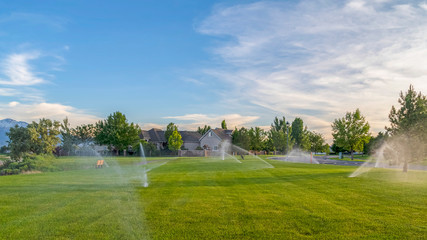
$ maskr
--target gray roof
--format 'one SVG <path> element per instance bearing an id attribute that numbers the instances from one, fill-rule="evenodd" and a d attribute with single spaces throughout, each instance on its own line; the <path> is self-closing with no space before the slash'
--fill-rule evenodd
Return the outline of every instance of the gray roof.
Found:
<path id="1" fill-rule="evenodd" d="M 140 137 L 142 136 L 143 139 L 151 142 L 166 142 L 165 139 L 165 135 L 163 130 L 159 129 L 156 129 L 154 128 L 147 131 L 146 130 L 142 130 Z"/>
<path id="2" fill-rule="evenodd" d="M 233 130 L 227 130 L 219 128 L 215 128 L 217 129 L 211 129 L 204 134 L 200 139 L 200 141 L 202 137 L 203 138 L 211 131 L 223 141 L 225 141 L 227 140 L 231 142 L 232 140 L 231 133 L 232 135 Z"/>
<path id="3" fill-rule="evenodd" d="M 225 130 L 223 129 L 217 128 L 212 130 L 215 134 L 223 140 L 227 140 L 231 141 L 232 140 L 231 135 L 232 130 Z"/>
<path id="4" fill-rule="evenodd" d="M 196 131 L 179 131 L 182 137 L 182 140 L 185 142 L 198 142 L 202 135 Z"/>

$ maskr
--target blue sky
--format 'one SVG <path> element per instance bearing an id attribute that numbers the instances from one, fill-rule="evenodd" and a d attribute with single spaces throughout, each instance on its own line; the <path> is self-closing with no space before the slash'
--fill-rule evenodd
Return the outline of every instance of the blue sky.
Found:
<path id="1" fill-rule="evenodd" d="M 28 122 L 44 117 L 60 120 L 67 116 L 74 125 L 94 122 L 116 111 L 124 112 L 130 121 L 140 124 L 143 128 L 164 127 L 171 121 L 177 123 L 181 129 L 194 129 L 205 124 L 217 127 L 224 118 L 230 126 L 269 126 L 275 116 L 286 116 L 290 121 L 301 116 L 310 129 L 323 133 L 326 138 L 330 138 L 330 125 L 333 120 L 359 107 L 370 123 L 374 133 L 382 130 L 387 123 L 387 116 L 392 105 L 396 105 L 399 92 L 413 83 L 417 91 L 427 92 L 427 2 L 382 0 L 370 1 L 196 1 L 0 1 L 0 118 L 8 117 Z"/>

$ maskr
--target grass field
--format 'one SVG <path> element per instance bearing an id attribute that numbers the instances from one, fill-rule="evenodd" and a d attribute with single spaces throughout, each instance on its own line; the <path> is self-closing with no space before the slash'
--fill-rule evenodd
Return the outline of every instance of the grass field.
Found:
<path id="1" fill-rule="evenodd" d="M 363 162 L 367 160 L 365 160 L 356 158 L 352 158 L 354 159 L 352 160 L 351 157 L 344 157 L 341 159 L 338 158 L 340 157 L 331 157 L 328 159 L 336 160 L 347 161 L 359 161 Z"/>
<path id="2" fill-rule="evenodd" d="M 0 177 L 0 239 L 427 239 L 427 172 L 411 172 L 404 174 L 399 171 L 377 169 L 357 178 L 347 178 L 355 168 L 342 166 L 299 164 L 268 160 L 275 168 L 269 168 L 264 162 L 248 156 L 241 163 L 231 159 L 223 161 L 215 158 L 151 158 L 148 167 L 149 187 L 143 188 L 141 176 L 143 165 L 138 165 L 139 158 L 105 158 L 110 167 L 101 169 L 93 169 L 97 158 L 59 158 L 57 164 L 67 166 L 67 171 Z"/>

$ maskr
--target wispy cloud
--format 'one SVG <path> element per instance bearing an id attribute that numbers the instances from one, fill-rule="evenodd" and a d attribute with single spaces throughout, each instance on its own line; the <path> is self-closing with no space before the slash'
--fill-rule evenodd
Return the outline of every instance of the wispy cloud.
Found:
<path id="1" fill-rule="evenodd" d="M 23 53 L 17 54 L 15 53 L 8 56 L 6 58 L 1 64 L 1 70 L 6 79 L 0 77 L 0 84 L 6 85 L 27 86 L 45 83 L 46 81 L 35 73 L 31 67 L 28 62 L 35 59 L 39 58 L 40 54 L 37 52 L 31 52 L 27 53 Z"/>
<path id="2" fill-rule="evenodd" d="M 12 13 L 5 15 L 1 15 L 0 18 L 0 24 L 2 23 L 19 22 L 23 22 L 27 24 L 36 25 L 42 25 L 47 26 L 56 30 L 63 30 L 65 25 L 68 21 L 65 18 L 56 16 L 51 16 L 39 14 L 22 12 L 12 12 Z"/>
<path id="3" fill-rule="evenodd" d="M 200 24 L 198 30 L 204 34 L 221 37 L 222 43 L 212 50 L 218 56 L 225 67 L 214 69 L 206 69 L 205 73 L 215 77 L 219 81 L 225 81 L 234 94 L 225 94 L 230 98 L 245 99 L 252 104 L 278 112 L 282 112 L 288 117 L 301 116 L 311 128 L 330 136 L 330 124 L 336 118 L 343 116 L 345 112 L 360 108 L 375 130 L 380 132 L 387 123 L 387 116 L 392 104 L 396 104 L 399 91 L 404 90 L 412 83 L 417 90 L 427 92 L 427 66 L 425 62 L 427 55 L 427 14 L 425 2 L 403 4 L 399 1 L 365 1 L 359 0 L 343 2 L 342 1 L 301 1 L 296 5 L 280 2 L 259 2 L 228 7 L 218 6 L 211 15 Z M 224 41 L 224 35 L 229 39 Z"/>
<path id="4" fill-rule="evenodd" d="M 65 105 L 58 103 L 50 103 L 45 100 L 44 93 L 36 87 L 47 81 L 40 77 L 41 73 L 36 72 L 28 63 L 31 60 L 38 60 L 41 54 L 37 51 L 16 54 L 18 53 L 8 55 L 1 63 L 0 70 L 4 77 L 0 79 L 0 85 L 6 85 L 6 88 L 0 88 L 0 96 L 7 96 L 14 100 L 8 102 L 0 101 L 0 119 L 5 118 L 11 118 L 27 122 L 36 121 L 41 118 L 48 118 L 61 121 L 67 116 L 70 120 L 71 124 L 78 125 L 85 123 L 93 123 L 100 118 L 83 110 L 77 109 L 71 106 Z M 64 58 L 53 56 L 59 64 L 63 62 Z"/>
<path id="5" fill-rule="evenodd" d="M 180 129 L 185 130 L 195 130 L 199 127 L 203 127 L 204 125 L 208 125 L 213 128 L 220 127 L 222 120 L 226 120 L 228 128 L 233 129 L 234 127 L 238 127 L 245 126 L 253 122 L 259 118 L 258 116 L 243 116 L 239 114 L 217 115 L 193 114 L 186 114 L 188 115 L 177 116 L 173 116 L 163 117 L 166 119 L 170 119 L 176 123 Z"/>
<path id="6" fill-rule="evenodd" d="M 56 120 L 61 121 L 66 117 L 70 118 L 70 123 L 74 126 L 82 124 L 93 123 L 101 119 L 93 115 L 86 112 L 75 108 L 71 106 L 64 105 L 57 103 L 49 103 L 45 102 L 39 103 L 22 103 L 15 101 L 4 104 L 0 104 L 0 119 L 7 118 L 11 118 L 26 122 L 36 121 L 42 118 L 47 118 Z"/>
<path id="7" fill-rule="evenodd" d="M 13 96 L 17 95 L 17 91 L 15 89 L 11 88 L 0 88 L 0 96 Z"/>

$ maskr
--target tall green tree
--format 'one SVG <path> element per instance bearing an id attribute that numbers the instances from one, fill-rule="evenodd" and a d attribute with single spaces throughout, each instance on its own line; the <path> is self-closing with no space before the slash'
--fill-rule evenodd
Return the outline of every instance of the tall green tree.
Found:
<path id="1" fill-rule="evenodd" d="M 265 135 L 264 131 L 260 128 L 258 127 L 254 127 L 256 128 L 252 128 L 248 131 L 250 142 L 250 149 L 252 150 L 259 151 L 263 149 L 264 148 L 263 144 L 265 136 Z"/>
<path id="2" fill-rule="evenodd" d="M 368 154 L 372 154 L 386 141 L 388 137 L 388 133 L 386 131 L 385 133 L 381 132 L 380 131 L 376 137 L 371 137 L 368 143 L 365 144 L 364 148 L 364 152 Z"/>
<path id="3" fill-rule="evenodd" d="M 250 150 L 251 144 L 251 143 L 249 132 L 247 128 L 242 127 L 239 129 L 235 128 L 235 129 L 232 134 L 232 142 L 233 144 L 242 148 L 246 150 Z"/>
<path id="4" fill-rule="evenodd" d="M 294 140 L 292 137 L 292 129 L 289 125 L 289 124 L 283 116 L 281 120 L 277 117 L 276 116 L 271 126 L 268 136 L 272 140 L 275 150 L 282 152 L 287 152 L 291 151 L 292 147 L 294 144 Z"/>
<path id="5" fill-rule="evenodd" d="M 221 128 L 223 129 L 227 129 L 227 125 L 225 119 L 221 122 Z"/>
<path id="6" fill-rule="evenodd" d="M 61 141 L 59 136 L 60 132 L 60 121 L 53 121 L 49 119 L 43 119 L 45 118 L 39 120 L 39 122 L 34 122 L 34 121 L 25 128 L 16 126 L 10 130 L 7 134 L 9 137 L 9 147 L 11 150 L 11 157 L 15 160 L 20 160 L 26 153 L 43 154 L 52 154 L 55 150 L 56 147 Z"/>
<path id="7" fill-rule="evenodd" d="M 393 146 L 399 153 L 399 161 L 403 163 L 403 171 L 406 172 L 408 168 L 408 163 L 423 160 L 427 154 L 427 97 L 420 92 L 418 94 L 410 84 L 408 91 L 405 93 L 401 92 L 398 101 L 400 105 L 400 109 L 396 109 L 393 105 L 389 115 L 390 127 L 386 127 L 387 132 L 391 135 L 392 140 L 397 138 L 401 139 L 398 141 L 390 141 L 397 143 Z"/>
<path id="8" fill-rule="evenodd" d="M 27 127 L 21 127 L 17 125 L 14 125 L 16 126 L 11 128 L 8 130 L 10 131 L 5 134 L 9 137 L 8 143 L 8 147 L 10 151 L 10 158 L 15 161 L 17 161 L 21 160 L 25 153 L 27 153 L 31 151 L 31 138 L 29 130 Z"/>
<path id="9" fill-rule="evenodd" d="M 285 134 L 284 135 L 283 131 L 277 131 L 273 129 L 270 129 L 269 133 L 268 131 L 268 138 L 271 139 L 271 142 L 275 151 L 284 152 L 286 148 L 287 140 Z"/>
<path id="10" fill-rule="evenodd" d="M 310 146 L 308 150 L 309 150 L 312 152 L 321 152 L 325 150 L 325 141 L 322 135 L 319 133 L 312 131 L 308 131 L 307 135 L 308 135 Z"/>
<path id="11" fill-rule="evenodd" d="M 60 122 L 55 120 L 55 121 L 48 119 L 42 118 L 37 122 L 33 122 L 27 126 L 30 132 L 30 136 L 34 147 L 33 150 L 36 154 L 40 154 L 45 153 L 50 154 L 54 152 L 56 147 L 61 141 L 59 136 L 60 132 Z"/>
<path id="12" fill-rule="evenodd" d="M 68 117 L 66 117 L 61 125 L 61 129 L 60 131 L 62 139 L 62 151 L 68 155 L 69 155 L 73 152 L 75 143 L 75 137 L 73 133 L 73 129 L 71 127 L 69 122 Z"/>
<path id="13" fill-rule="evenodd" d="M 203 128 L 199 127 L 198 126 L 197 132 L 201 134 L 202 135 L 203 135 L 211 129 L 211 127 L 206 125 L 205 124 Z"/>
<path id="14" fill-rule="evenodd" d="M 140 140 L 139 136 L 140 130 L 139 126 L 132 123 L 129 124 L 127 120 L 125 115 L 118 111 L 112 114 L 111 114 L 104 120 L 96 123 L 96 134 L 95 139 L 97 143 L 107 145 L 111 148 L 112 147 L 118 152 L 122 150 L 126 150 L 128 147 L 133 145 Z"/>
<path id="15" fill-rule="evenodd" d="M 309 139 L 309 134 L 306 126 L 304 129 L 303 120 L 300 118 L 295 118 L 291 126 L 292 130 L 291 134 L 292 138 L 295 141 L 294 146 L 302 150 L 310 150 L 311 145 Z"/>
<path id="16" fill-rule="evenodd" d="M 182 137 L 178 131 L 176 130 L 175 129 L 169 137 L 168 140 L 168 146 L 169 150 L 174 151 L 176 151 L 180 149 L 183 143 Z"/>
<path id="17" fill-rule="evenodd" d="M 86 147 L 95 139 L 96 133 L 96 127 L 92 124 L 82 124 L 84 125 L 77 126 L 74 130 L 73 132 L 76 139 L 76 143 L 78 144 L 82 144 L 85 148 Z"/>
<path id="18" fill-rule="evenodd" d="M 348 111 L 344 117 L 339 119 L 335 119 L 332 125 L 333 136 L 334 140 L 338 147 L 342 147 L 351 150 L 351 158 L 353 161 L 353 151 L 362 151 L 364 143 L 368 142 L 370 137 L 369 128 L 370 130 L 370 125 L 361 114 L 359 109 L 352 113 Z"/>
<path id="19" fill-rule="evenodd" d="M 166 128 L 165 135 L 165 139 L 167 142 L 168 144 L 169 138 L 172 134 L 174 131 L 178 131 L 178 127 L 172 122 L 168 124 Z"/>

